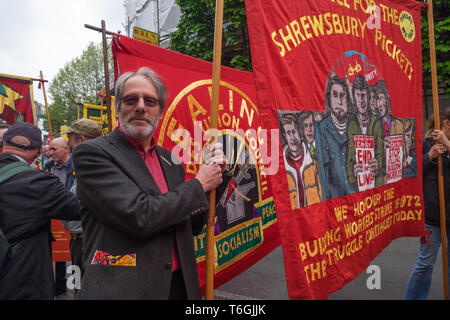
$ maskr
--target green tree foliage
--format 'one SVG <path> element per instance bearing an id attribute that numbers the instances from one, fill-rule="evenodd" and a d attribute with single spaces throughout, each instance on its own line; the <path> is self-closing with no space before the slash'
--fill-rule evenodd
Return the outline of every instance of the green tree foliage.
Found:
<path id="1" fill-rule="evenodd" d="M 450 14 L 450 5 L 448 0 L 433 0 L 434 29 L 435 37 L 436 62 L 437 68 L 437 76 L 439 87 L 444 91 L 447 96 L 450 96 Z M 422 34 L 422 48 L 423 70 L 423 83 L 424 93 L 427 92 L 427 89 L 431 89 L 431 74 L 430 51 L 428 29 L 427 11 L 423 11 L 421 16 Z"/>
<path id="2" fill-rule="evenodd" d="M 215 0 L 177 0 L 177 3 L 180 7 L 182 14 L 178 26 L 178 30 L 171 34 L 171 49 L 192 56 L 208 61 L 212 61 L 213 57 L 214 33 L 215 7 Z M 244 0 L 224 0 L 223 37 L 222 65 L 244 70 L 251 71 L 251 62 L 246 17 Z"/>
<path id="3" fill-rule="evenodd" d="M 171 45 L 173 50 L 212 62 L 213 52 L 215 5 L 215 0 L 177 0 L 177 4 L 180 6 L 182 14 L 177 31 L 171 35 Z M 230 67 L 252 71 L 244 0 L 224 0 L 223 49 L 222 64 Z M 434 22 L 438 80 L 441 89 L 450 96 L 450 18 L 449 14 L 450 8 L 449 0 L 434 0 Z M 430 58 L 427 19 L 427 12 L 422 11 L 422 44 L 423 56 L 424 90 L 431 88 Z"/>
<path id="4" fill-rule="evenodd" d="M 97 45 L 91 42 L 79 57 L 75 58 L 69 62 L 60 70 L 52 81 L 48 90 L 53 102 L 49 105 L 50 117 L 54 134 L 56 137 L 61 125 L 67 125 L 78 118 L 76 101 L 79 97 L 82 103 L 96 104 L 97 95 L 104 83 L 104 72 L 102 48 L 101 44 Z M 46 119 L 44 122 L 44 129 L 48 130 L 48 125 Z M 82 116 L 82 108 L 80 108 L 80 116 Z"/>

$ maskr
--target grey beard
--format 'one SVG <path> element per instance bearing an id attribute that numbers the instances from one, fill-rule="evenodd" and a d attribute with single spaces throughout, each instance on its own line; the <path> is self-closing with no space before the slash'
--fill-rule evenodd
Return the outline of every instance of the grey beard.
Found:
<path id="1" fill-rule="evenodd" d="M 150 120 L 149 126 L 144 129 L 137 129 L 128 122 L 123 122 L 123 120 L 121 116 L 119 114 L 119 118 L 122 128 L 127 135 L 132 138 L 136 140 L 138 140 L 146 138 L 151 138 L 158 124 L 159 123 L 153 124 Z"/>

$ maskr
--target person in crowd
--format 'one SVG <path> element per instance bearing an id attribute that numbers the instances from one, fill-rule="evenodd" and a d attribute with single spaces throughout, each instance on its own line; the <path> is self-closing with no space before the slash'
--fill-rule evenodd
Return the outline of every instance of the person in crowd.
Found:
<path id="1" fill-rule="evenodd" d="M 429 122 L 430 126 L 423 143 L 423 185 L 425 217 L 425 227 L 429 236 L 429 242 L 426 237 L 422 239 L 420 246 L 417 260 L 409 279 L 406 290 L 405 299 L 410 300 L 423 300 L 427 299 L 431 284 L 433 269 L 441 244 L 441 232 L 439 196 L 438 185 L 438 156 L 442 159 L 444 187 L 446 230 L 450 228 L 450 190 L 450 107 L 447 107 L 440 115 L 441 130 L 436 130 L 433 119 Z M 447 258 L 450 257 L 450 247 L 447 245 Z M 450 264 L 448 264 L 448 270 L 442 270 L 450 275 Z M 450 240 L 450 233 L 447 231 L 447 244 Z"/>
<path id="2" fill-rule="evenodd" d="M 354 192 L 353 186 L 349 183 L 346 172 L 347 148 L 348 140 L 347 127 L 349 114 L 351 103 L 347 81 L 334 74 L 330 74 L 327 83 L 325 93 L 325 100 L 326 108 L 331 114 L 318 123 L 315 129 L 315 136 L 318 164 L 318 168 L 323 200 L 326 200 L 350 194 Z"/>
<path id="3" fill-rule="evenodd" d="M 0 184 L 0 206 L 1 210 L 0 221 L 0 227 L 14 250 L 11 250 L 11 257 L 0 271 L 0 299 L 53 299 L 54 293 L 53 271 L 51 254 L 50 219 L 58 219 L 69 220 L 78 218 L 79 203 L 75 195 L 67 190 L 57 177 L 38 170 L 31 170 L 28 166 L 28 170 L 16 174 Z M 36 158 L 40 156 L 42 143 L 41 130 L 29 123 L 21 122 L 12 125 L 3 136 L 3 152 L 0 156 L 0 168 L 12 165 L 16 166 L 25 163 L 29 166 Z"/>
<path id="4" fill-rule="evenodd" d="M 68 138 L 68 146 L 71 152 L 81 143 L 87 140 L 96 138 L 102 135 L 102 131 L 100 125 L 96 122 L 94 120 L 82 118 L 71 123 L 67 130 L 60 134 L 67 134 Z M 80 220 L 68 221 L 63 221 L 63 225 L 70 234 L 71 239 L 70 241 L 70 245 L 72 264 L 77 266 L 82 270 L 82 252 L 84 235 L 80 217 Z M 70 189 L 70 191 L 76 194 L 77 181 L 75 180 Z"/>
<path id="5" fill-rule="evenodd" d="M 73 172 L 73 168 L 71 159 L 71 155 L 68 143 L 64 138 L 60 137 L 52 140 L 49 145 L 50 156 L 53 158 L 54 164 L 49 171 L 50 172 L 57 176 L 66 187 L 69 191 L 75 179 Z"/>
<path id="6" fill-rule="evenodd" d="M 50 154 L 49 145 L 46 145 L 42 147 L 41 165 L 44 170 L 48 171 L 48 167 L 47 165 L 52 159 Z"/>
<path id="7" fill-rule="evenodd" d="M 52 173 L 58 177 L 65 186 L 67 190 L 70 190 L 75 180 L 73 166 L 70 151 L 67 140 L 61 137 L 52 140 L 49 145 L 50 156 L 53 158 L 53 164 L 49 166 L 48 172 Z M 56 272 L 56 296 L 65 293 L 67 289 L 66 282 L 66 262 L 57 261 L 55 264 Z"/>
<path id="8" fill-rule="evenodd" d="M 4 120 L 2 119 L 0 119 L 0 153 L 2 152 L 2 148 L 3 136 L 5 132 L 6 132 L 10 125 Z"/>
<path id="9" fill-rule="evenodd" d="M 81 282 L 81 290 L 77 296 L 81 299 L 200 299 L 200 290 L 192 238 L 193 234 L 198 234 L 204 226 L 204 214 L 209 208 L 206 192 L 213 190 L 222 183 L 222 173 L 226 160 L 221 144 L 213 144 L 194 178 L 186 181 L 183 166 L 173 161 L 171 152 L 155 144 L 153 135 L 165 108 L 168 92 L 160 77 L 151 69 L 144 67 L 135 72 L 124 73 L 118 78 L 115 86 L 117 111 L 121 125 L 107 136 L 85 141 L 74 149 L 73 160 L 77 177 L 77 194 L 82 206 L 81 215 L 85 235 L 83 256 L 84 272 Z"/>
<path id="10" fill-rule="evenodd" d="M 372 187 L 377 187 L 382 185 L 384 181 L 382 176 L 378 174 L 378 168 L 382 166 L 383 156 L 383 140 L 380 122 L 377 116 L 371 114 L 369 108 L 369 86 L 363 75 L 357 74 L 354 79 L 352 89 L 353 100 L 356 106 L 356 112 L 352 119 L 348 122 L 348 139 L 347 160 L 346 169 L 349 183 L 353 184 L 355 191 L 360 191 L 370 188 L 366 186 L 361 190 L 361 181 L 358 181 L 358 174 L 365 171 L 365 166 L 367 166 L 373 181 L 368 184 Z M 365 163 L 362 161 L 357 161 L 358 158 L 356 153 L 355 136 L 368 136 L 373 137 L 373 145 L 371 149 L 371 158 Z M 363 185 L 368 181 L 363 181 Z"/>

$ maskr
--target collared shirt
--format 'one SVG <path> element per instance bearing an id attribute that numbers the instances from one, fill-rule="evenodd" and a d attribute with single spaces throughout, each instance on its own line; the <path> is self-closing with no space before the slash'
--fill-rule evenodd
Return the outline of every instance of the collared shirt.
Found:
<path id="1" fill-rule="evenodd" d="M 168 189 L 165 177 L 160 164 L 156 150 L 156 144 L 154 139 L 152 136 L 151 142 L 150 149 L 146 152 L 139 143 L 130 137 L 125 133 L 121 127 L 118 127 L 120 131 L 124 136 L 137 150 L 140 155 L 144 161 L 149 171 L 156 183 L 162 194 L 167 193 Z M 178 253 L 176 245 L 176 242 L 174 242 L 174 246 L 172 267 L 172 271 L 178 270 L 180 266 L 179 264 Z"/>
<path id="2" fill-rule="evenodd" d="M 15 157 L 20 161 L 24 163 L 28 164 L 26 160 L 25 160 L 21 157 L 17 155 L 13 154 L 10 154 Z"/>
<path id="3" fill-rule="evenodd" d="M 50 172 L 56 175 L 64 185 L 66 185 L 67 179 L 67 166 L 69 166 L 71 162 L 71 159 L 70 159 L 63 164 L 60 164 L 55 162 L 55 165 L 51 168 Z"/>

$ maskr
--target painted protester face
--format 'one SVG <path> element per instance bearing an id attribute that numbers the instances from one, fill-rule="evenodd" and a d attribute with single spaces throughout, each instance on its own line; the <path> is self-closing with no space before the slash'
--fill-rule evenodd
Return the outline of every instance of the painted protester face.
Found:
<path id="1" fill-rule="evenodd" d="M 330 106 L 333 113 L 336 118 L 339 122 L 345 122 L 347 119 L 348 110 L 347 99 L 347 93 L 345 89 L 342 85 L 338 84 L 333 84 L 332 88 L 331 89 L 330 102 Z"/>
<path id="2" fill-rule="evenodd" d="M 300 154 L 302 152 L 301 147 L 301 139 L 298 131 L 296 127 L 294 122 L 290 123 L 288 123 L 284 125 L 283 129 L 285 133 L 285 135 L 291 155 L 295 157 L 296 156 Z"/>
<path id="3" fill-rule="evenodd" d="M 355 89 L 354 95 L 355 101 L 357 108 L 359 114 L 365 115 L 368 111 L 368 95 L 366 90 L 362 89 Z"/>

